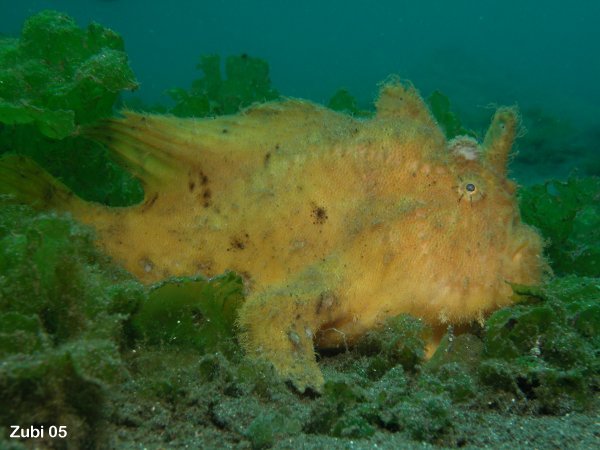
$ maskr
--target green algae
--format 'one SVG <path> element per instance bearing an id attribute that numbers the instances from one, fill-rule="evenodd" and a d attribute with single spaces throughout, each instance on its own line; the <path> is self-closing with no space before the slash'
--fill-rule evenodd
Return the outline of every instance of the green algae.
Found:
<path id="1" fill-rule="evenodd" d="M 93 247 L 91 232 L 67 217 L 51 213 L 37 214 L 28 208 L 19 206 L 2 206 L 0 210 L 0 327 L 0 404 L 11 406 L 0 408 L 0 421 L 3 425 L 60 423 L 73 429 L 73 443 L 84 439 L 95 440 L 95 428 L 101 420 L 107 386 L 126 378 L 126 369 L 120 358 L 119 347 L 123 341 L 125 320 L 135 308 L 142 294 L 141 287 L 122 271 L 109 265 L 108 259 Z M 123 296 L 130 297 L 128 302 L 121 301 Z"/>
<path id="2" fill-rule="evenodd" d="M 0 153 L 10 152 L 28 156 L 34 159 L 83 198 L 116 206 L 124 206 L 140 201 L 143 197 L 141 186 L 124 170 L 109 159 L 104 147 L 78 136 L 80 127 L 112 114 L 114 105 L 121 91 L 137 89 L 137 84 L 128 62 L 122 38 L 116 33 L 95 23 L 90 24 L 86 29 L 79 28 L 69 16 L 53 11 L 44 11 L 25 21 L 20 38 L 0 38 Z"/>
<path id="3" fill-rule="evenodd" d="M 598 359 L 600 348 L 599 332 L 600 328 L 600 279 L 570 276 L 556 279 L 539 289 L 531 291 L 521 288 L 518 293 L 531 296 L 528 301 L 501 310 L 492 315 L 486 324 L 486 333 L 484 341 L 484 363 L 479 374 L 485 383 L 516 394 L 528 400 L 528 407 L 544 413 L 558 414 L 588 407 L 600 386 L 600 363 Z"/>
<path id="4" fill-rule="evenodd" d="M 122 38 L 113 31 L 94 23 L 85 30 L 79 28 L 69 16 L 53 11 L 44 11 L 28 19 L 24 25 L 20 39 L 5 39 L 0 42 L 0 96 L 3 100 L 0 106 L 0 122 L 11 124 L 33 123 L 41 133 L 50 138 L 61 139 L 71 135 L 77 126 L 112 114 L 112 107 L 122 89 L 134 89 L 138 86 L 129 67 Z"/>
<path id="5" fill-rule="evenodd" d="M 174 88 L 167 92 L 176 102 L 175 106 L 170 109 L 171 114 L 181 117 L 203 117 L 236 113 L 240 110 L 256 102 L 264 102 L 278 98 L 279 94 L 271 85 L 269 74 L 269 66 L 264 60 L 243 54 L 228 56 L 225 61 L 225 73 L 223 77 L 221 66 L 221 60 L 219 55 L 202 55 L 197 68 L 203 71 L 203 77 L 198 79 L 194 80 L 190 89 Z"/>
<path id="6" fill-rule="evenodd" d="M 439 91 L 435 90 L 427 99 L 427 102 L 430 108 L 432 114 L 439 125 L 443 130 L 448 140 L 462 135 L 477 137 L 474 132 L 463 127 L 459 118 L 451 109 L 448 97 Z"/>
<path id="7" fill-rule="evenodd" d="M 240 277 L 228 273 L 210 281 L 195 279 L 179 279 L 146 288 L 96 250 L 92 231 L 76 223 L 69 216 L 37 212 L 25 206 L 2 204 L 0 209 L 0 404 L 9 406 L 0 408 L 0 424 L 66 425 L 72 431 L 70 444 L 80 448 L 99 445 L 107 439 L 102 426 L 110 411 L 112 391 L 133 377 L 144 387 L 142 391 L 147 397 L 178 398 L 183 388 L 178 377 L 165 370 L 154 380 L 144 370 L 139 380 L 135 378 L 141 359 L 132 360 L 130 353 L 141 346 L 148 349 L 140 354 L 142 359 L 155 354 L 160 361 L 169 361 L 169 347 L 177 350 L 190 349 L 196 362 L 206 353 L 195 376 L 195 383 L 200 373 L 220 372 L 228 381 L 237 380 L 236 389 L 267 393 L 274 382 L 265 380 L 266 368 L 241 362 L 233 334 L 236 308 L 242 298 Z M 195 307 L 204 315 L 201 321 L 189 308 L 192 297 Z M 214 353 L 236 359 L 235 365 L 223 357 L 211 362 Z M 189 328 L 179 328 L 174 324 L 181 318 Z M 173 345 L 173 337 L 180 337 L 178 345 Z M 174 352 L 179 365 L 181 353 Z M 220 376 L 212 375 L 213 379 L 224 380 Z M 159 321 L 161 313 L 167 318 Z"/>
<path id="8" fill-rule="evenodd" d="M 595 177 L 579 178 L 570 177 L 567 181 L 548 181 L 541 185 L 537 185 L 521 189 L 519 196 L 520 207 L 524 221 L 536 227 L 547 240 L 546 253 L 550 260 L 553 269 L 557 275 L 575 274 L 583 276 L 600 277 L 600 271 L 600 193 L 600 178 Z"/>
<path id="9" fill-rule="evenodd" d="M 372 357 L 372 364 L 368 370 L 374 377 L 399 364 L 407 370 L 414 370 L 419 363 L 424 360 L 426 341 L 432 333 L 430 329 L 422 320 L 403 314 L 387 320 L 383 327 L 367 332 L 356 346 L 356 350 L 359 354 Z"/>
<path id="10" fill-rule="evenodd" d="M 358 118 L 364 118 L 372 116 L 375 112 L 359 109 L 356 98 L 350 94 L 348 90 L 344 88 L 339 88 L 334 94 L 327 103 L 327 107 L 333 110 L 345 113 Z"/>
<path id="11" fill-rule="evenodd" d="M 167 280 L 151 287 L 148 297 L 134 317 L 132 323 L 135 331 L 150 344 L 166 344 L 194 348 L 201 352 L 211 352 L 220 351 L 228 355 L 236 350 L 234 329 L 237 311 L 243 300 L 243 279 L 231 272 L 214 278 L 209 281 L 201 277 L 185 277 Z"/>

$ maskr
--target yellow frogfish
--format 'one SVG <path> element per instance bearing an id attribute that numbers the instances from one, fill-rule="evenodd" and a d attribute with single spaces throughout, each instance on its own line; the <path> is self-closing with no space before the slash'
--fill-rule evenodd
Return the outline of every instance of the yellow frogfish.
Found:
<path id="1" fill-rule="evenodd" d="M 320 391 L 324 382 L 313 349 L 345 347 L 392 316 L 407 313 L 423 319 L 437 330 L 481 320 L 489 313 L 512 302 L 511 283 L 538 284 L 545 270 L 542 239 L 533 229 L 522 223 L 515 197 L 516 185 L 507 179 L 507 160 L 520 123 L 515 108 L 498 108 L 482 143 L 464 135 L 448 141 L 415 88 L 393 80 L 382 86 L 374 118 L 360 120 L 307 101 L 288 99 L 253 106 L 235 115 L 204 119 L 189 119 L 127 112 L 88 131 L 91 137 L 102 142 L 142 181 L 146 199 L 136 206 L 115 208 L 83 201 L 31 163 L 17 157 L 5 158 L 2 166 L 39 180 L 26 189 L 38 190 L 44 206 L 72 212 L 75 218 L 96 228 L 99 246 L 145 283 L 171 276 L 201 274 L 212 276 L 231 269 L 243 276 L 249 294 L 239 313 L 241 341 L 249 357 L 268 359 L 283 378 L 290 380 L 301 392 L 308 387 Z"/>

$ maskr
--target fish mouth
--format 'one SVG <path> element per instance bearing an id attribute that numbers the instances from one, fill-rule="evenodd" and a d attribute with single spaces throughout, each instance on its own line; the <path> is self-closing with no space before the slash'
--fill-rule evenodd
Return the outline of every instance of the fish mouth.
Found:
<path id="1" fill-rule="evenodd" d="M 511 260 L 516 263 L 520 262 L 522 260 L 523 256 L 523 250 L 528 247 L 531 244 L 527 242 L 523 242 L 514 250 L 513 251 Z"/>
<path id="2" fill-rule="evenodd" d="M 512 267 L 511 271 L 512 275 L 507 281 L 520 284 L 536 284 L 542 281 L 543 274 L 547 269 L 547 264 L 542 256 L 543 248 L 543 242 L 539 235 L 530 229 L 526 228 L 509 253 Z"/>

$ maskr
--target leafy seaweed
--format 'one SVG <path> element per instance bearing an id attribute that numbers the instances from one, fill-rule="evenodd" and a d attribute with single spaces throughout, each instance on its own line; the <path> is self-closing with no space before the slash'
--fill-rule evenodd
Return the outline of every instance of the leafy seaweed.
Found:
<path id="1" fill-rule="evenodd" d="M 342 88 L 335 92 L 328 102 L 327 107 L 333 110 L 346 113 L 355 117 L 370 117 L 373 113 L 369 111 L 359 109 L 356 98 L 350 94 L 350 92 L 346 89 Z"/>
<path id="2" fill-rule="evenodd" d="M 131 176 L 107 158 L 106 151 L 100 146 L 77 136 L 79 127 L 112 114 L 113 106 L 121 91 L 135 89 L 137 85 L 128 62 L 122 38 L 111 30 L 94 23 L 81 30 L 69 16 L 53 11 L 44 11 L 28 19 L 23 26 L 21 38 L 0 38 L 0 153 L 11 152 L 30 156 L 70 187 L 83 198 L 119 206 L 135 203 L 143 197 L 141 187 Z"/>
<path id="3" fill-rule="evenodd" d="M 225 59 L 225 78 L 221 73 L 221 60 L 219 55 L 203 55 L 197 67 L 202 70 L 204 76 L 194 81 L 189 92 L 181 88 L 174 88 L 167 92 L 177 103 L 169 112 L 180 117 L 202 117 L 229 114 L 233 114 L 255 102 L 263 102 L 279 98 L 278 92 L 271 87 L 268 64 L 263 60 L 243 54 L 238 56 L 230 56 Z"/>
<path id="4" fill-rule="evenodd" d="M 53 139 L 62 139 L 72 134 L 77 126 L 111 114 L 113 105 L 122 89 L 136 89 L 137 85 L 127 61 L 123 41 L 116 33 L 93 22 L 86 30 L 80 29 L 70 17 L 54 11 L 44 11 L 28 19 L 24 25 L 20 39 L 3 39 L 0 43 L 0 96 L 3 100 L 0 104 L 0 122 L 11 124 L 33 123 L 42 134 Z"/>
<path id="5" fill-rule="evenodd" d="M 436 90 L 428 97 L 427 101 L 429 104 L 432 114 L 445 133 L 447 138 L 451 139 L 457 136 L 464 135 L 476 137 L 475 133 L 463 127 L 457 115 L 450 110 L 450 102 L 447 96 Z"/>
<path id="6" fill-rule="evenodd" d="M 557 181 L 549 181 L 543 184 L 521 189 L 519 196 L 520 209 L 524 221 L 536 227 L 547 240 L 546 252 L 556 275 L 573 274 L 584 276 L 600 277 L 600 178 L 571 178 L 565 182 Z"/>

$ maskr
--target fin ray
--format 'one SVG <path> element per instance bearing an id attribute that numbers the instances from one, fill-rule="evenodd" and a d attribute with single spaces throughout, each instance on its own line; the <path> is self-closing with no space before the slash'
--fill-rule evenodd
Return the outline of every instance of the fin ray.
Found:
<path id="1" fill-rule="evenodd" d="M 322 142 L 352 127 L 353 119 L 310 102 L 298 100 L 283 100 L 254 105 L 235 115 L 223 116 L 215 118 L 182 118 L 125 111 L 123 118 L 108 119 L 83 131 L 85 135 L 106 145 L 111 151 L 144 185 L 146 192 L 164 189 L 167 183 L 174 187 L 192 171 L 217 168 L 227 170 L 233 176 L 244 167 L 246 171 L 263 164 L 266 155 L 271 152 L 295 152 L 306 140 L 315 141 L 315 149 L 324 147 Z M 325 121 L 330 125 L 325 132 L 322 125 Z M 233 160 L 238 169 L 233 169 Z"/>
<path id="2" fill-rule="evenodd" d="M 37 209 L 56 209 L 70 211 L 86 203 L 74 194 L 70 189 L 31 159 L 20 155 L 9 154 L 0 157 L 0 193 L 9 196 L 17 202 L 27 204 Z"/>

